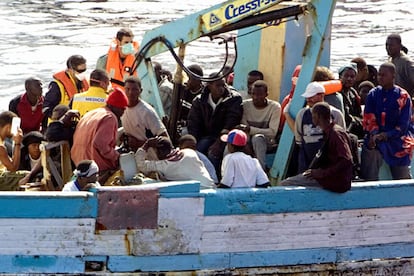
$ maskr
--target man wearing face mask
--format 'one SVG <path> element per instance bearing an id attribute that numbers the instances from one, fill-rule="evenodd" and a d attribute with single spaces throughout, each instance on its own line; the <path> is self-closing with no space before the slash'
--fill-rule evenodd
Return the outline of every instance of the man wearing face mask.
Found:
<path id="1" fill-rule="evenodd" d="M 108 74 L 104 71 L 100 69 L 96 69 L 90 73 L 90 88 L 85 92 L 74 95 L 74 96 L 69 106 L 72 109 L 78 110 L 81 117 L 86 113 L 94 109 L 105 106 L 105 101 L 108 96 L 107 91 L 109 84 L 109 79 Z"/>
<path id="2" fill-rule="evenodd" d="M 128 28 L 121 28 L 117 33 L 115 39 L 111 43 L 108 53 L 100 57 L 97 61 L 96 69 L 100 69 L 105 70 L 108 74 L 113 88 L 118 87 L 124 88 L 124 82 L 127 77 L 131 76 L 131 71 L 133 63 L 135 59 L 134 55 L 138 50 L 139 46 L 137 42 L 133 41 L 134 36 L 132 31 Z M 137 71 L 132 75 L 137 76 Z"/>
<path id="3" fill-rule="evenodd" d="M 50 118 L 52 114 L 54 107 L 60 104 L 68 105 L 70 101 L 76 93 L 80 93 L 86 91 L 89 87 L 88 83 L 86 79 L 86 59 L 80 55 L 73 55 L 68 58 L 67 63 L 67 69 L 54 74 L 53 76 L 54 80 L 49 84 L 49 91 L 46 93 L 43 106 L 43 111 L 45 118 Z M 44 122 L 44 127 L 46 124 Z"/>

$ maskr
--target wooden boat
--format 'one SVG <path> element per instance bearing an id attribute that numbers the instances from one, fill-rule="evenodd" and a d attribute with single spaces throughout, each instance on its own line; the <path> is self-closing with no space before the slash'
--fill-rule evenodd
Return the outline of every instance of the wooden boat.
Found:
<path id="1" fill-rule="evenodd" d="M 252 189 L 200 190 L 199 182 L 183 181 L 121 187 L 102 187 L 86 192 L 69 193 L 53 192 L 0 192 L 0 273 L 31 273 L 106 274 L 113 273 L 175 275 L 267 275 L 272 274 L 295 275 L 412 275 L 414 271 L 414 181 L 386 181 L 354 183 L 351 190 L 344 194 L 335 194 L 325 190 L 299 187 L 273 187 L 266 189 Z M 292 10 L 308 13 L 312 18 L 299 18 L 300 28 L 292 21 L 273 28 L 263 29 L 260 24 L 240 30 L 239 36 L 250 32 L 255 38 L 244 36 L 239 39 L 239 59 L 235 68 L 236 76 L 235 83 L 250 69 L 267 68 L 271 87 L 276 91 L 289 89 L 280 88 L 290 82 L 290 75 L 295 65 L 302 63 L 302 71 L 296 89 L 303 90 L 311 78 L 316 65 L 329 63 L 329 27 L 335 0 L 313 0 L 308 3 L 290 1 L 286 7 L 282 1 L 231 0 L 156 29 L 145 35 L 141 46 L 154 42 L 143 55 L 138 68 L 146 93 L 145 98 L 163 115 L 154 74 L 148 58 L 166 50 L 166 46 L 155 39 L 162 37 L 173 47 L 179 47 L 182 52 L 186 43 L 203 35 L 212 35 L 221 30 L 236 29 L 255 16 L 255 22 L 265 20 L 267 15 L 278 16 Z M 289 156 L 292 133 L 284 130 L 278 151 L 274 160 L 271 175 L 275 182 L 283 176 Z M 296 95 L 291 106 L 295 113 L 303 104 L 303 99 Z M 312 31 L 308 30 L 308 19 L 312 19 Z"/>

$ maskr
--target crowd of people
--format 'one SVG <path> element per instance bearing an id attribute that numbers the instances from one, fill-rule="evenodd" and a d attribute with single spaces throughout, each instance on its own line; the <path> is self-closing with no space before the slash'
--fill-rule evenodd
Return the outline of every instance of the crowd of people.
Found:
<path id="1" fill-rule="evenodd" d="M 54 74 L 47 91 L 43 97 L 42 81 L 34 76 L 25 81 L 25 93 L 10 100 L 9 111 L 0 113 L 0 161 L 3 168 L 0 185 L 2 190 L 17 190 L 20 185 L 40 180 L 42 176 L 39 146 L 45 141 L 51 142 L 68 141 L 75 177 L 64 186 L 54 185 L 56 190 L 71 191 L 85 190 L 101 185 L 108 185 L 111 177 L 121 171 L 120 160 L 123 153 L 133 151 L 137 170 L 145 176 L 165 180 L 198 180 L 203 188 L 269 187 L 269 169 L 266 159 L 266 154 L 276 151 L 285 122 L 294 134 L 295 142 L 287 178 L 279 184 L 319 187 L 341 193 L 350 190 L 352 180 L 377 180 L 383 161 L 390 167 L 392 179 L 411 179 L 410 166 L 414 139 L 412 135 L 412 97 L 414 93 L 414 64 L 408 56 L 398 33 L 387 36 L 386 47 L 389 59 L 377 69 L 360 57 L 345 62 L 338 72 L 338 80 L 329 68 L 318 66 L 312 81 L 304 91 L 298 91 L 306 100 L 306 105 L 296 114 L 291 114 L 290 105 L 301 67 L 297 66 L 292 77 L 292 91 L 280 102 L 268 98 L 268 86 L 263 73 L 257 70 L 246 72 L 247 91 L 237 91 L 233 88 L 231 75 L 208 82 L 202 82 L 203 70 L 198 64 L 189 65 L 188 81 L 179 89 L 179 106 L 172 104 L 173 81 L 169 72 L 162 69 L 161 64 L 153 62 L 165 113 L 177 112 L 178 140 L 174 142 L 164 123 L 168 119 L 160 118 L 153 107 L 141 98 L 142 89 L 140 80 L 132 68 L 136 53 L 139 47 L 130 28 L 121 28 L 111 43 L 107 53 L 98 59 L 96 68 L 86 77 L 86 59 L 79 55 L 69 56 L 65 69 Z M 12 126 L 14 117 L 21 117 L 20 127 L 13 131 Z M 340 89 L 333 90 L 328 84 L 339 84 Z M 212 73 L 216 78 L 221 73 Z"/>

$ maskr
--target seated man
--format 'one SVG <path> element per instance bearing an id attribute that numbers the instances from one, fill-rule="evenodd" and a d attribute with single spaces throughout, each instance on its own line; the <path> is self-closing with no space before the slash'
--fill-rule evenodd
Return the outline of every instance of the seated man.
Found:
<path id="1" fill-rule="evenodd" d="M 219 172 L 222 157 L 224 152 L 225 144 L 221 142 L 220 135 L 228 133 L 232 129 L 236 127 L 240 122 L 242 115 L 242 99 L 239 93 L 228 88 L 225 84 L 224 78 L 208 83 L 201 93 L 194 100 L 188 116 L 188 132 L 197 139 L 197 150 L 207 155 L 215 167 L 216 171 Z"/>
<path id="2" fill-rule="evenodd" d="M 74 171 L 75 180 L 69 182 L 64 185 L 62 192 L 85 191 L 89 190 L 91 188 L 98 187 L 101 185 L 97 182 L 99 173 L 99 168 L 97 164 L 92 160 L 82 160 L 78 165 Z"/>
<path id="3" fill-rule="evenodd" d="M 94 160 L 100 169 L 100 182 L 104 183 L 113 173 L 119 169 L 119 159 L 120 153 L 115 149 L 117 137 L 118 122 L 128 104 L 128 100 L 121 88 L 116 88 L 108 97 L 106 101 L 106 106 L 92 110 L 85 114 L 78 123 L 73 138 L 73 145 L 71 151 L 71 158 L 76 166 L 83 160 Z"/>
<path id="4" fill-rule="evenodd" d="M 22 142 L 23 143 L 23 147 L 21 151 L 21 159 L 19 167 L 19 170 L 25 170 L 31 172 L 23 178 L 19 183 L 20 185 L 25 184 L 29 182 L 39 182 L 43 176 L 42 168 L 41 163 L 41 155 L 40 146 L 41 142 L 45 140 L 44 136 L 38 131 L 32 131 L 24 135 Z"/>
<path id="5" fill-rule="evenodd" d="M 243 150 L 247 142 L 247 136 L 243 130 L 235 129 L 221 136 L 222 141 L 227 143 L 229 153 L 224 157 L 222 165 L 222 178 L 218 188 L 230 188 L 253 187 L 257 187 L 266 188 L 269 184 L 269 180 L 266 174 L 260 165 L 258 160 L 244 153 Z"/>
<path id="6" fill-rule="evenodd" d="M 142 146 L 147 139 L 157 136 L 162 136 L 169 137 L 166 128 L 160 119 L 152 106 L 140 98 L 142 91 L 140 80 L 136 77 L 130 77 L 125 80 L 125 93 L 128 98 L 128 106 L 121 118 L 124 134 L 124 139 L 131 150 L 135 152 L 138 148 Z"/>
<path id="7" fill-rule="evenodd" d="M 251 95 L 252 98 L 243 101 L 243 116 L 241 122 L 242 124 L 246 125 L 246 131 L 251 137 L 250 141 L 255 155 L 259 161 L 261 166 L 265 171 L 266 168 L 265 160 L 267 150 L 276 148 L 276 144 L 275 140 L 280 120 L 281 110 L 280 104 L 278 102 L 268 99 L 268 88 L 266 82 L 259 80 L 253 84 Z"/>
<path id="8" fill-rule="evenodd" d="M 179 144 L 179 148 L 182 149 L 191 149 L 195 151 L 196 151 L 197 155 L 199 158 L 203 163 L 209 173 L 211 178 L 213 179 L 214 183 L 218 183 L 218 181 L 216 171 L 213 165 L 209 159 L 202 153 L 196 150 L 197 141 L 196 141 L 195 137 L 189 134 L 187 134 L 180 137 L 178 142 Z"/>
<path id="9" fill-rule="evenodd" d="M 353 175 L 353 164 L 350 146 L 351 142 L 349 137 L 345 130 L 331 121 L 331 108 L 327 103 L 321 102 L 315 104 L 312 109 L 312 118 L 314 125 L 320 127 L 323 131 L 323 145 L 312 162 L 309 169 L 302 173 L 286 179 L 279 184 L 282 186 L 301 186 L 320 187 L 335 192 L 342 193 L 348 191 L 351 187 L 351 182 Z"/>
<path id="10" fill-rule="evenodd" d="M 395 77 L 396 71 L 395 66 L 391 63 L 384 63 L 379 67 L 378 80 L 379 86 L 371 90 L 367 97 L 364 112 L 363 122 L 364 130 L 368 133 L 365 139 L 361 154 L 361 174 L 363 179 L 368 180 L 378 180 L 379 170 L 384 160 L 389 165 L 393 180 L 411 178 L 410 166 L 413 147 L 413 139 L 409 132 L 409 127 L 411 126 L 412 104 L 410 97 L 407 91 L 395 84 Z"/>
<path id="11" fill-rule="evenodd" d="M 146 174 L 152 172 L 157 172 L 166 180 L 195 180 L 200 181 L 202 188 L 210 188 L 214 187 L 214 183 L 204 165 L 198 157 L 195 151 L 191 149 L 174 150 L 170 141 L 167 137 L 154 137 L 146 141 L 142 147 L 138 149 L 135 155 L 138 170 Z M 154 148 L 159 160 L 153 161 L 149 160 L 145 160 L 146 153 L 149 148 Z"/>

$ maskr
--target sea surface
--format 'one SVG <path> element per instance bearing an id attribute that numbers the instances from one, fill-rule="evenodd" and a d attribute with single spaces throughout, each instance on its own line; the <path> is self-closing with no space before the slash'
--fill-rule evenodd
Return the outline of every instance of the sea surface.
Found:
<path id="1" fill-rule="evenodd" d="M 95 68 L 97 58 L 106 53 L 110 42 L 120 27 L 129 27 L 134 31 L 136 41 L 140 41 L 145 32 L 163 24 L 221 2 L 220 0 L 163 0 L 151 1 L 101 0 L 97 1 L 67 0 L 0 0 L 0 110 L 8 110 L 8 102 L 14 96 L 24 92 L 24 81 L 27 77 L 36 76 L 44 80 L 44 94 L 54 72 L 64 69 L 66 60 L 71 54 L 81 54 L 87 59 L 88 73 Z M 370 64 L 378 66 L 387 59 L 385 48 L 385 40 L 387 35 L 394 32 L 401 34 L 405 46 L 410 50 L 409 54 L 414 57 L 414 0 L 339 0 L 333 17 L 331 63 L 331 69 L 335 71 L 342 65 L 354 57 L 361 56 Z M 218 67 L 224 52 L 223 48 L 205 38 L 190 44 L 186 50 L 185 64 L 190 64 L 194 62 L 201 64 L 206 71 L 213 70 Z M 170 55 L 166 53 L 152 59 L 162 63 L 165 68 L 171 70 L 175 69 L 174 61 Z"/>

